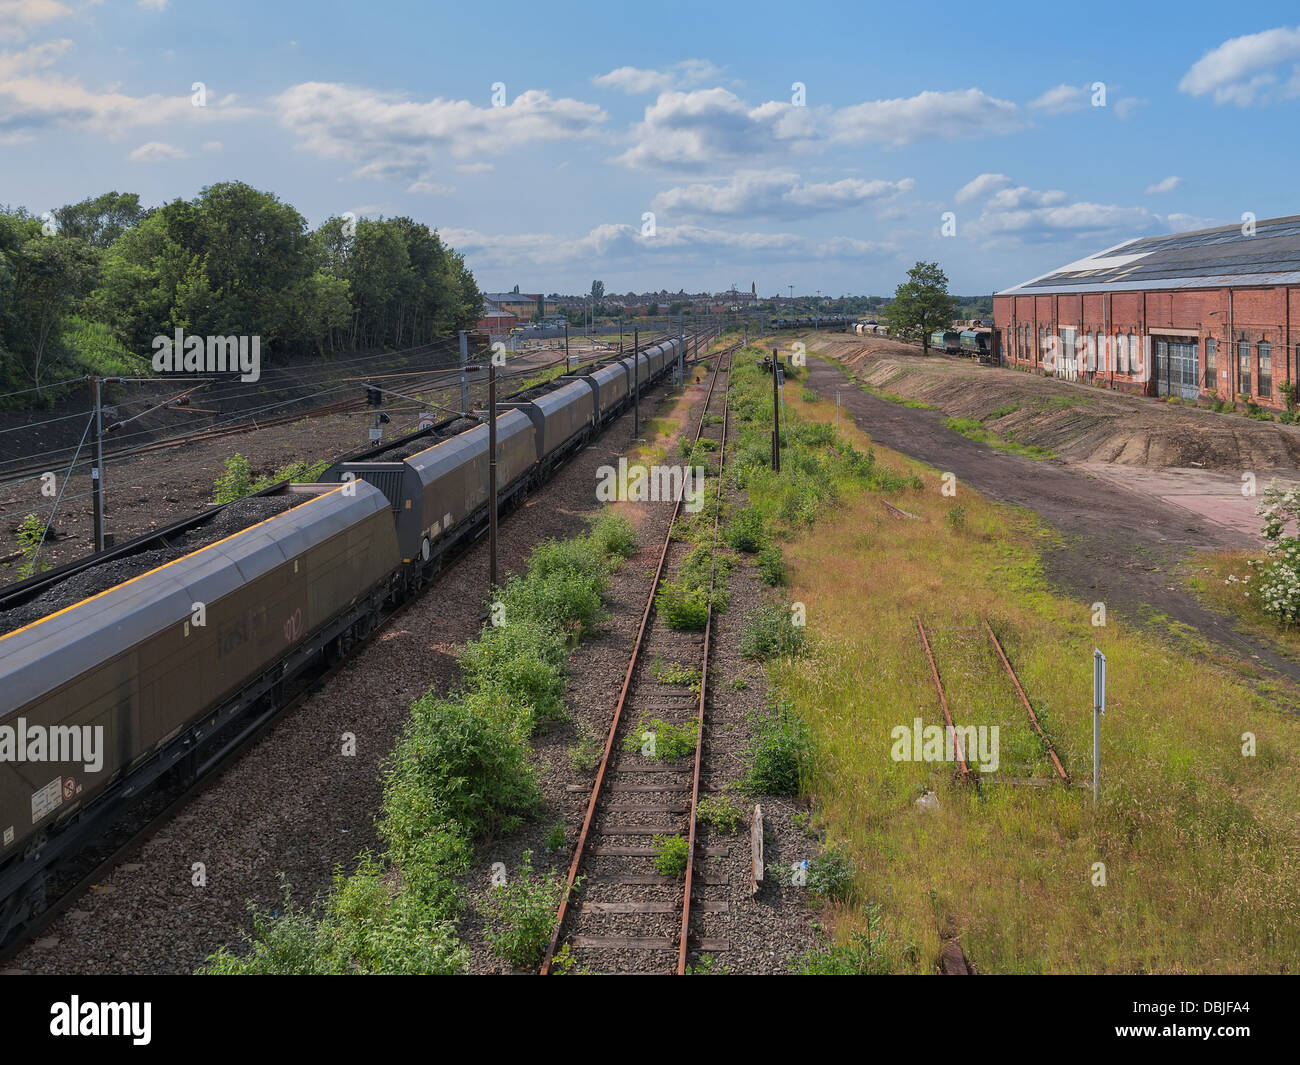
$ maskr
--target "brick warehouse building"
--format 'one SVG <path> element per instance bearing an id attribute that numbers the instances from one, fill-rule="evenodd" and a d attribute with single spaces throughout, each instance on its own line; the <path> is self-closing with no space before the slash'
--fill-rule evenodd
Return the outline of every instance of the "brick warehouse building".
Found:
<path id="1" fill-rule="evenodd" d="M 1202 402 L 1246 396 L 1262 406 L 1285 407 L 1284 385 L 1295 383 L 1300 362 L 1300 215 L 1256 222 L 1253 229 L 1244 224 L 1128 241 L 994 295 L 995 345 L 1003 364 L 1115 389 Z"/>

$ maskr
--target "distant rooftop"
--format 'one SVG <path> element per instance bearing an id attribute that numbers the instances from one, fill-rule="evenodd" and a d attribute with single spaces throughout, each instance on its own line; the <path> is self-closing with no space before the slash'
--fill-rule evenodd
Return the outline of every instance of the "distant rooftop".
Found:
<path id="1" fill-rule="evenodd" d="M 1130 240 L 998 293 L 997 296 L 1153 289 L 1183 289 L 1300 284 L 1300 215 L 1257 221 L 1254 236 L 1245 236 L 1239 224 L 1170 235 Z"/>

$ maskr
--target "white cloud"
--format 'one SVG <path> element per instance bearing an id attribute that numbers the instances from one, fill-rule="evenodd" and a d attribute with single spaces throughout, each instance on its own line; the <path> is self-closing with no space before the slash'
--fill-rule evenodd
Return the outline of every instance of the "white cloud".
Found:
<path id="1" fill-rule="evenodd" d="M 592 78 L 593 84 L 631 94 L 666 91 L 672 88 L 676 81 L 670 73 L 624 66 Z"/>
<path id="2" fill-rule="evenodd" d="M 1216 104 L 1232 103 L 1242 107 L 1279 95 L 1294 95 L 1300 83 L 1300 64 L 1292 66 L 1290 84 L 1282 90 L 1274 91 L 1278 78 L 1273 68 L 1285 63 L 1300 60 L 1300 28 L 1280 27 L 1230 39 L 1207 52 L 1189 68 L 1179 83 L 1179 90 L 1193 96 L 1212 94 Z"/>
<path id="3" fill-rule="evenodd" d="M 458 164 L 455 169 L 460 173 L 469 174 L 475 174 L 488 173 L 494 170 L 493 164 L 485 162 L 470 163 Z"/>
<path id="4" fill-rule="evenodd" d="M 1067 192 L 1057 189 L 1040 190 L 1012 184 L 1010 178 L 1001 174 L 981 174 L 959 190 L 953 198 L 959 203 L 985 201 L 974 219 L 958 218 L 958 231 L 961 236 L 1008 243 L 1057 240 L 1066 241 L 1079 236 L 1096 237 L 1110 233 L 1127 234 L 1149 230 L 1160 223 L 1160 218 L 1144 208 L 1097 204 L 1085 201 L 1070 202 Z"/>
<path id="5" fill-rule="evenodd" d="M 659 226 L 654 237 L 642 237 L 639 225 L 602 224 L 580 237 L 566 237 L 550 233 L 491 235 L 474 229 L 446 228 L 439 231 L 442 238 L 466 256 L 475 270 L 515 267 L 521 264 L 543 269 L 599 264 L 603 268 L 623 262 L 634 264 L 645 263 L 660 255 L 669 257 L 657 266 L 679 269 L 690 263 L 710 263 L 723 256 L 730 258 L 760 254 L 784 262 L 863 257 L 889 250 L 885 245 L 848 236 L 820 240 L 789 233 L 732 232 L 695 226 Z"/>
<path id="6" fill-rule="evenodd" d="M 900 145 L 928 137 L 951 139 L 1014 132 L 1023 125 L 1019 110 L 1014 103 L 987 95 L 979 89 L 943 92 L 926 91 L 908 98 L 872 101 L 846 107 L 834 113 L 831 122 L 834 140 L 846 143 L 880 142 Z"/>
<path id="7" fill-rule="evenodd" d="M 653 70 L 627 66 L 620 67 L 591 79 L 594 85 L 631 94 L 658 93 L 669 91 L 676 88 L 699 83 L 718 76 L 722 71 L 706 60 L 689 59 L 680 62 L 665 70 Z"/>
<path id="8" fill-rule="evenodd" d="M 160 11 L 166 10 L 169 0 L 137 0 L 138 6 L 145 9 Z"/>
<path id="9" fill-rule="evenodd" d="M 455 187 L 421 180 L 413 183 L 406 189 L 406 193 L 440 196 L 449 196 L 455 193 Z"/>
<path id="10" fill-rule="evenodd" d="M 1225 220 L 1208 218 L 1181 213 L 1172 213 L 1162 216 L 1156 215 L 1163 223 L 1169 232 L 1185 232 L 1212 228 L 1227 224 Z"/>
<path id="11" fill-rule="evenodd" d="M 83 129 L 114 138 L 141 126 L 183 121 L 207 121 L 242 118 L 255 113 L 252 109 L 235 106 L 234 97 L 209 98 L 207 107 L 193 107 L 189 95 L 131 97 L 114 88 L 97 92 L 59 74 L 46 70 L 69 52 L 71 41 L 59 40 L 27 48 L 21 52 L 0 54 L 0 133 L 26 134 L 54 125 Z"/>
<path id="12" fill-rule="evenodd" d="M 1030 108 L 1050 114 L 1060 114 L 1080 110 L 1087 106 L 1090 98 L 1090 89 L 1080 86 L 1062 84 L 1046 91 L 1028 104 Z"/>
<path id="13" fill-rule="evenodd" d="M 293 86 L 273 99 L 281 124 L 297 136 L 299 147 L 321 157 L 357 162 L 372 159 L 356 171 L 357 176 L 415 180 L 428 164 L 446 154 L 461 158 L 486 152 L 513 150 L 532 143 L 592 135 L 608 117 L 600 107 L 569 98 L 554 99 L 544 91 L 528 90 L 503 107 L 479 107 L 467 101 L 438 98 L 417 102 L 400 95 L 335 83 L 310 82 Z"/>
<path id="14" fill-rule="evenodd" d="M 21 40 L 46 23 L 52 22 L 71 14 L 72 10 L 69 6 L 56 0 L 0 0 L 0 40 Z"/>
<path id="15" fill-rule="evenodd" d="M 163 142 L 154 141 L 143 144 L 129 153 L 128 159 L 133 162 L 151 163 L 174 160 L 184 159 L 188 157 L 185 151 L 173 145 Z"/>
<path id="16" fill-rule="evenodd" d="M 1177 188 L 1182 184 L 1183 179 L 1178 176 L 1169 176 L 1160 181 L 1146 187 L 1145 192 L 1148 195 L 1156 195 L 1166 193 L 1172 191 Z"/>
<path id="17" fill-rule="evenodd" d="M 978 176 L 959 189 L 955 195 L 955 202 L 959 204 L 984 197 L 998 189 L 1011 185 L 1011 179 L 1003 174 L 985 173 Z"/>
<path id="18" fill-rule="evenodd" d="M 202 146 L 204 152 L 211 153 L 220 153 L 223 149 L 223 142 L 216 140 L 204 142 Z"/>
<path id="19" fill-rule="evenodd" d="M 923 92 L 910 98 L 870 101 L 840 108 L 799 106 L 781 101 L 768 101 L 753 107 L 725 88 L 717 87 L 686 92 L 664 92 L 645 110 L 643 121 L 632 129 L 634 144 L 615 161 L 627 166 L 691 170 L 727 162 L 818 151 L 830 145 L 855 145 L 873 142 L 899 145 L 927 137 L 954 138 L 1012 131 L 1022 125 L 1017 106 L 989 96 L 977 89 L 952 92 Z"/>
<path id="20" fill-rule="evenodd" d="M 1149 102 L 1146 98 L 1122 97 L 1114 104 L 1114 112 L 1117 118 L 1125 120 L 1142 107 L 1146 106 Z"/>
<path id="21" fill-rule="evenodd" d="M 1069 198 L 1063 190 L 1037 190 L 1024 186 L 1000 189 L 989 198 L 989 206 L 996 210 L 1011 210 L 1027 206 L 1049 206 L 1063 203 Z"/>
<path id="22" fill-rule="evenodd" d="M 1098 236 L 1107 233 L 1136 234 L 1151 228 L 1158 218 L 1143 208 L 1099 204 L 1082 201 L 1058 206 L 1043 206 L 1008 210 L 988 209 L 964 229 L 965 236 L 984 238 L 1009 237 L 1033 241 L 1064 240 L 1076 236 Z"/>
<path id="23" fill-rule="evenodd" d="M 893 181 L 849 178 L 827 183 L 803 183 L 795 172 L 737 171 L 726 184 L 696 184 L 672 188 L 659 193 L 651 204 L 656 211 L 670 212 L 676 211 L 686 215 L 740 216 L 799 217 L 821 212 L 853 208 L 874 200 L 886 199 L 912 190 L 916 183 L 910 178 Z"/>

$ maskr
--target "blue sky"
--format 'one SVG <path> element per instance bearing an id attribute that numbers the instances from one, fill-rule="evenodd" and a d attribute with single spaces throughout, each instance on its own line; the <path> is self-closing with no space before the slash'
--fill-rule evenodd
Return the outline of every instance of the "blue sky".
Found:
<path id="1" fill-rule="evenodd" d="M 458 4 L 163 0 L 0 0 L 0 201 L 39 212 L 115 188 L 158 204 L 223 180 L 243 180 L 292 202 L 314 226 L 333 214 L 408 214 L 436 228 L 465 255 L 483 288 L 580 292 L 600 277 L 609 290 L 758 288 L 759 292 L 888 293 L 915 259 L 938 259 L 960 294 L 989 293 L 1132 236 L 1294 213 L 1300 113 L 1300 14 L 1293 3 L 885 4 Z M 193 83 L 205 84 L 204 107 L 192 105 Z M 954 215 L 956 235 L 942 235 L 945 211 Z"/>

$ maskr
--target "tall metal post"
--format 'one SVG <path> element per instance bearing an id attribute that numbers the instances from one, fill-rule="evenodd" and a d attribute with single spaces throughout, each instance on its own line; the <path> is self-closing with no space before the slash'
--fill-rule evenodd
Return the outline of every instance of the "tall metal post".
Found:
<path id="1" fill-rule="evenodd" d="M 570 357 L 569 342 L 569 324 L 566 318 L 564 329 L 565 329 L 564 337 L 565 359 L 566 371 L 571 372 L 572 368 Z"/>
<path id="2" fill-rule="evenodd" d="M 634 438 L 639 438 L 639 366 L 638 343 L 639 330 L 634 327 L 632 358 L 634 366 L 634 380 L 633 384 L 634 400 Z"/>
<path id="3" fill-rule="evenodd" d="M 469 386 L 467 369 L 468 361 L 468 348 L 467 331 L 461 330 L 459 334 L 459 361 L 460 375 L 461 411 L 462 417 L 466 416 L 470 410 L 469 397 Z"/>
<path id="4" fill-rule="evenodd" d="M 95 414 L 95 446 L 94 463 L 91 470 L 93 499 L 95 552 L 102 552 L 105 547 L 104 517 L 102 424 L 102 385 L 100 377 L 92 377 Z"/>
<path id="5" fill-rule="evenodd" d="M 677 384 L 684 387 L 685 379 L 684 367 L 685 365 L 685 351 L 686 349 L 684 331 L 684 312 L 679 311 L 678 332 L 678 338 L 679 342 L 677 364 Z"/>
<path id="6" fill-rule="evenodd" d="M 1106 658 L 1099 649 L 1094 649 L 1094 705 L 1093 754 L 1093 799 L 1094 807 L 1098 804 L 1100 793 L 1100 721 L 1105 709 Z"/>
<path id="7" fill-rule="evenodd" d="M 780 472 L 780 426 L 779 395 L 777 376 L 779 364 L 778 350 L 775 346 L 772 350 L 773 411 L 774 415 L 774 425 L 772 439 L 772 468 L 774 472 Z"/>
<path id="8" fill-rule="evenodd" d="M 496 378 L 496 370 L 495 363 L 489 359 L 488 394 L 489 457 L 489 579 L 490 589 L 495 589 L 498 585 L 497 546 L 498 520 L 497 473 Z"/>

